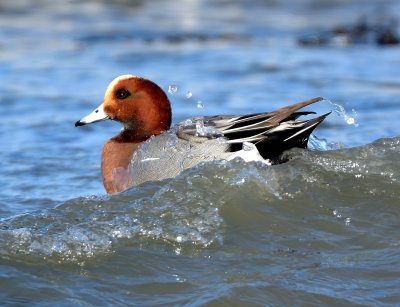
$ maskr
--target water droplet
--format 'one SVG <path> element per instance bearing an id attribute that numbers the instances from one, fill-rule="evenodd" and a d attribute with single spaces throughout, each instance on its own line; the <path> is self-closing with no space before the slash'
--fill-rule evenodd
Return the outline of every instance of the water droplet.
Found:
<path id="1" fill-rule="evenodd" d="M 251 151 L 256 149 L 255 145 L 252 143 L 248 142 L 244 142 L 242 146 L 242 149 L 245 151 Z"/>
<path id="2" fill-rule="evenodd" d="M 186 119 L 184 123 L 185 126 L 188 126 L 193 125 L 193 121 L 190 119 Z"/>
<path id="3" fill-rule="evenodd" d="M 355 122 L 354 118 L 349 118 L 345 121 L 350 125 L 351 125 L 355 123 Z"/>
<path id="4" fill-rule="evenodd" d="M 218 137 L 217 139 L 218 143 L 223 144 L 224 144 L 228 141 L 223 137 Z"/>
<path id="5" fill-rule="evenodd" d="M 178 242 L 182 242 L 183 239 L 182 236 L 178 235 L 176 238 L 177 243 Z"/>
<path id="6" fill-rule="evenodd" d="M 190 99 L 192 96 L 193 95 L 191 91 L 187 91 L 185 97 L 188 99 Z"/>
<path id="7" fill-rule="evenodd" d="M 243 178 L 239 179 L 236 183 L 236 184 L 240 185 L 245 183 L 246 182 L 245 178 Z"/>
<path id="8" fill-rule="evenodd" d="M 198 101 L 197 104 L 197 108 L 202 109 L 204 108 L 204 105 L 202 101 Z"/>
<path id="9" fill-rule="evenodd" d="M 349 226 L 351 222 L 351 218 L 346 218 L 345 221 L 345 225 L 348 226 Z"/>
<path id="10" fill-rule="evenodd" d="M 168 92 L 172 94 L 176 93 L 178 89 L 178 88 L 177 86 L 172 84 L 173 85 L 169 85 Z"/>

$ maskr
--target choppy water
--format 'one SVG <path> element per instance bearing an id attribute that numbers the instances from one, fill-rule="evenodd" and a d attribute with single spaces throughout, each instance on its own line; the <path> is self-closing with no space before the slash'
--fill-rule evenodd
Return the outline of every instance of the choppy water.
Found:
<path id="1" fill-rule="evenodd" d="M 301 47 L 295 40 L 301 35 L 355 20 L 362 14 L 388 14 L 399 19 L 400 5 L 395 1 L 323 1 L 255 1 L 185 1 L 180 4 L 158 1 L 81 2 L 19 1 L 0 3 L 0 111 L 2 115 L 0 155 L 0 300 L 5 305 L 228 305 L 394 305 L 400 303 L 400 201 L 400 130 L 397 124 L 400 113 L 400 46 L 383 47 L 367 45 Z M 312 97 L 323 96 L 328 100 L 312 108 L 319 112 L 334 111 L 317 131 L 311 145 L 316 151 L 293 150 L 287 153 L 288 162 L 274 167 L 238 161 L 205 163 L 186 171 L 174 179 L 146 184 L 117 195 L 105 196 L 99 173 L 99 158 L 102 142 L 119 131 L 118 124 L 110 122 L 76 129 L 73 123 L 99 105 L 108 82 L 123 72 L 150 77 L 167 91 L 170 85 L 176 85 L 176 92 L 168 94 L 173 104 L 175 122 L 194 115 L 254 112 L 271 109 Z"/>

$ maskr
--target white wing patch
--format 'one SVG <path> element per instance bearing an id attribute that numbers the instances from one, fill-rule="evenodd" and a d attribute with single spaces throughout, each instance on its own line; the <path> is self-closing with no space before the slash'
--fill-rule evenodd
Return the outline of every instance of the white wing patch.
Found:
<path id="1" fill-rule="evenodd" d="M 235 152 L 230 156 L 227 159 L 228 161 L 232 160 L 237 157 L 239 157 L 245 161 L 246 162 L 255 161 L 259 161 L 267 165 L 272 165 L 271 161 L 269 160 L 264 159 L 260 154 L 256 146 L 252 143 L 248 142 L 244 142 L 243 145 L 243 149 L 239 151 Z"/>

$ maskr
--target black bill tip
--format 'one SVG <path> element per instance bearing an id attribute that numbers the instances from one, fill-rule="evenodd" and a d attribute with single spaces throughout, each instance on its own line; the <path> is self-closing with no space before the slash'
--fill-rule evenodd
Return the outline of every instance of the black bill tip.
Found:
<path id="1" fill-rule="evenodd" d="M 75 127 L 82 126 L 86 124 L 86 123 L 83 122 L 79 120 L 75 123 Z"/>

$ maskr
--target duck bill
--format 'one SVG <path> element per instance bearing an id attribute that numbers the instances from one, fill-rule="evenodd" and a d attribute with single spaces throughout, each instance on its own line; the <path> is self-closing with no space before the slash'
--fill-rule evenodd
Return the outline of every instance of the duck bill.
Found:
<path id="1" fill-rule="evenodd" d="M 103 104 L 102 104 L 91 113 L 79 120 L 75 123 L 75 127 L 82 126 L 84 125 L 93 123 L 109 119 L 109 116 L 105 113 L 103 108 Z"/>

